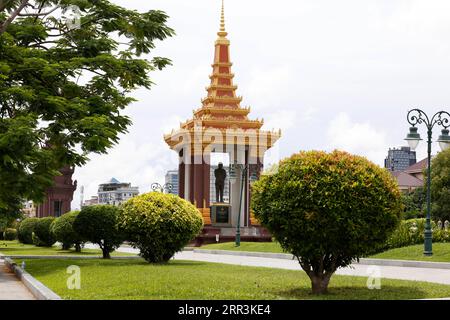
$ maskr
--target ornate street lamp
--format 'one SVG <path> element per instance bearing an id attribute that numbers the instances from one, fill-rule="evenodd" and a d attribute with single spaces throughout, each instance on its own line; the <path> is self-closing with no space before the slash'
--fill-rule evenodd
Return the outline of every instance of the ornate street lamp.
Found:
<path id="1" fill-rule="evenodd" d="M 239 201 L 239 207 L 237 225 L 236 235 L 235 242 L 236 247 L 240 247 L 241 237 L 240 231 L 241 227 L 241 222 L 242 199 L 244 191 L 244 182 L 247 178 L 247 173 L 249 170 L 249 165 L 239 164 L 235 161 L 234 165 L 231 165 L 230 172 L 230 179 L 233 183 L 237 180 L 237 176 L 236 169 L 240 169 L 241 173 L 241 181 Z M 249 179 L 251 184 L 252 183 L 257 180 L 257 176 L 255 172 L 252 172 Z"/>
<path id="2" fill-rule="evenodd" d="M 424 234 L 424 255 L 428 256 L 432 256 L 432 240 L 431 217 L 431 166 L 432 132 L 435 125 L 442 126 L 443 128 L 442 133 L 437 141 L 443 151 L 450 147 L 450 139 L 448 127 L 450 127 L 450 113 L 443 111 L 437 113 L 430 119 L 425 112 L 419 109 L 413 109 L 407 113 L 407 121 L 412 126 L 409 133 L 405 139 L 408 143 L 411 149 L 415 150 L 421 140 L 421 138 L 416 125 L 421 124 L 425 124 L 427 128 L 428 158 L 427 187 L 427 207 L 426 222 Z"/>
<path id="3" fill-rule="evenodd" d="M 173 190 L 173 185 L 169 183 L 162 185 L 156 182 L 154 183 L 152 183 L 151 187 L 152 191 L 157 191 L 163 193 L 164 193 L 165 190 L 168 194 L 169 193 Z"/>

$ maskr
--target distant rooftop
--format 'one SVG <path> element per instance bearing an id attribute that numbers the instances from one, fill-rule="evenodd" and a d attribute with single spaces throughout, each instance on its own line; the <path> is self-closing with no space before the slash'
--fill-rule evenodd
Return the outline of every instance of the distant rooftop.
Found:
<path id="1" fill-rule="evenodd" d="M 112 178 L 108 181 L 104 183 L 106 184 L 120 184 L 120 183 L 117 179 L 113 177 L 114 178 Z"/>
<path id="2" fill-rule="evenodd" d="M 428 161 L 427 163 L 428 158 L 426 158 L 412 165 L 404 170 L 404 172 L 409 173 L 422 173 L 425 168 L 426 170 L 427 165 Z"/>
<path id="3" fill-rule="evenodd" d="M 414 187 L 414 188 L 423 186 L 423 181 L 405 172 L 401 171 L 396 171 L 392 173 L 394 177 L 396 177 L 398 183 L 400 187 L 405 186 L 410 187 Z"/>

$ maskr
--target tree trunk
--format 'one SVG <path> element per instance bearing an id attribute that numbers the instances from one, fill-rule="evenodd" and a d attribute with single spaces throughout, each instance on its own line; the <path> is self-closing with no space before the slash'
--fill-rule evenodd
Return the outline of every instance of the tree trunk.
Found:
<path id="1" fill-rule="evenodd" d="M 62 250 L 69 250 L 71 246 L 70 244 L 64 243 L 62 245 Z"/>
<path id="2" fill-rule="evenodd" d="M 328 287 L 331 276 L 331 275 L 324 274 L 319 276 L 315 275 L 310 276 L 312 287 L 312 293 L 318 295 L 322 294 L 326 294 L 328 291 Z"/>
<path id="3" fill-rule="evenodd" d="M 103 255 L 103 259 L 109 259 L 111 258 L 109 250 L 105 248 L 103 248 L 102 251 Z"/>
<path id="4" fill-rule="evenodd" d="M 78 243 L 76 243 L 75 246 L 75 251 L 79 253 L 80 251 L 81 253 L 81 245 Z"/>

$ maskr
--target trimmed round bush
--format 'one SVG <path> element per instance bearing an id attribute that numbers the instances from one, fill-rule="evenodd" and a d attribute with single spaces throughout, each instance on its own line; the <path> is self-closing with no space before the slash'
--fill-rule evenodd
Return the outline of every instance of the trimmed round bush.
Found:
<path id="1" fill-rule="evenodd" d="M 80 235 L 85 241 L 89 241 L 98 245 L 102 251 L 104 259 L 110 258 L 110 253 L 120 246 L 124 240 L 123 233 L 117 228 L 117 220 L 121 212 L 121 210 L 117 207 L 109 205 L 96 205 L 84 207 L 78 214 L 73 224 L 74 231 Z"/>
<path id="2" fill-rule="evenodd" d="M 33 244 L 33 233 L 36 225 L 39 219 L 37 218 L 25 218 L 20 224 L 18 231 L 18 239 L 21 243 L 28 244 Z"/>
<path id="3" fill-rule="evenodd" d="M 39 218 L 35 225 L 33 234 L 32 239 L 33 237 L 33 242 L 36 246 L 49 247 L 53 246 L 54 243 L 55 245 L 56 240 L 53 234 L 50 229 L 51 224 L 52 224 L 55 219 L 55 217 L 45 217 L 43 218 Z"/>
<path id="4" fill-rule="evenodd" d="M 57 241 L 62 243 L 62 249 L 67 250 L 74 246 L 76 251 L 80 253 L 83 241 L 80 235 L 74 230 L 73 225 L 75 220 L 79 213 L 79 211 L 71 211 L 54 220 L 52 223 L 50 228 L 56 240 Z"/>
<path id="5" fill-rule="evenodd" d="M 356 260 L 370 253 L 374 247 L 384 244 L 397 225 L 403 210 L 400 193 L 397 183 L 388 171 L 372 163 L 365 158 L 340 151 L 329 153 L 318 151 L 309 151 L 295 154 L 289 158 L 281 161 L 277 172 L 270 175 L 264 175 L 252 187 L 252 207 L 256 217 L 273 235 L 285 251 L 292 253 L 298 260 L 302 268 L 311 279 L 313 293 L 318 294 L 326 293 L 331 276 L 338 268 L 347 266 Z"/>
<path id="6" fill-rule="evenodd" d="M 119 227 L 125 231 L 128 239 L 133 247 L 140 249 L 140 255 L 149 262 L 157 263 L 166 262 L 177 252 L 181 250 L 187 244 L 199 234 L 203 226 L 203 220 L 201 214 L 197 208 L 189 202 L 175 195 L 156 192 L 143 194 L 133 198 L 124 203 L 122 207 L 123 212 L 119 219 Z"/>
<path id="7" fill-rule="evenodd" d="M 13 228 L 8 228 L 4 231 L 3 236 L 4 240 L 12 241 L 17 239 L 17 230 Z"/>

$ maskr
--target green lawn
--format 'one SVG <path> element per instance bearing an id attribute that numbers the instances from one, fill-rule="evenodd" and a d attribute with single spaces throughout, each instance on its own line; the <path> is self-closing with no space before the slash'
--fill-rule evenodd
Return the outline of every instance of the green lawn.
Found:
<path id="1" fill-rule="evenodd" d="M 370 258 L 388 259 L 409 260 L 427 261 L 436 262 L 450 262 L 450 243 L 433 243 L 433 256 L 427 257 L 423 255 L 423 244 L 393 249 L 374 255 L 370 256 Z M 265 243 L 242 242 L 240 247 L 235 247 L 234 242 L 205 245 L 198 249 L 212 249 L 225 250 L 242 251 L 261 252 L 282 253 L 283 251 L 277 242 Z"/>
<path id="2" fill-rule="evenodd" d="M 61 250 L 60 246 L 46 247 L 38 247 L 33 245 L 23 244 L 17 241 L 6 241 L 0 240 L 0 253 L 13 256 L 14 255 L 66 255 L 101 255 L 101 250 L 95 249 L 83 249 L 80 253 L 76 253 L 74 249 L 66 250 Z M 124 256 L 135 255 L 133 254 L 117 252 L 113 252 L 112 255 L 119 256 Z"/>
<path id="3" fill-rule="evenodd" d="M 167 264 L 152 265 L 142 260 L 104 260 L 100 259 L 90 260 L 75 259 L 67 260 L 40 260 L 26 260 L 27 271 L 62 297 L 66 299 L 170 299 L 224 300 L 235 299 L 278 299 L 411 299 L 445 297 L 450 297 L 450 286 L 421 282 L 381 279 L 381 290 L 369 290 L 366 286 L 367 277 L 333 276 L 330 285 L 329 294 L 322 296 L 310 295 L 310 282 L 304 272 L 256 267 L 250 267 L 201 262 L 172 260 Z M 67 289 L 67 281 L 69 275 L 66 268 L 71 265 L 79 266 L 81 271 L 81 289 Z"/>
<path id="4" fill-rule="evenodd" d="M 423 255 L 424 248 L 423 244 L 393 249 L 371 256 L 371 258 L 389 259 L 410 260 L 426 261 L 439 262 L 450 262 L 450 243 L 433 243 L 433 256 L 429 257 Z"/>

